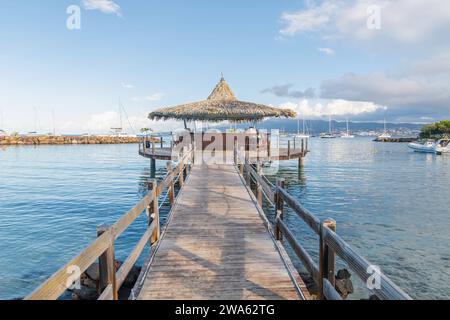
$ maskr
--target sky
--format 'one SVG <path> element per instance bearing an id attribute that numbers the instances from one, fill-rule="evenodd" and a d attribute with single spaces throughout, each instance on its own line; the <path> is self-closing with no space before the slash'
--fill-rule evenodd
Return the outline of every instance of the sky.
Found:
<path id="1" fill-rule="evenodd" d="M 30 131 L 68 133 L 107 133 L 111 128 L 120 125 L 119 104 L 123 104 L 122 118 L 124 128 L 131 132 L 147 126 L 157 130 L 174 130 L 182 125 L 177 122 L 153 122 L 147 119 L 148 113 L 158 108 L 205 99 L 223 74 L 236 96 L 241 100 L 294 109 L 301 118 L 342 120 L 348 118 L 353 121 L 382 121 L 384 117 L 393 122 L 429 122 L 450 118 L 450 2 L 439 0 L 338 0 L 331 1 L 273 0 L 220 1 L 202 0 L 14 0 L 0 0 L 0 129 L 25 133 Z"/>

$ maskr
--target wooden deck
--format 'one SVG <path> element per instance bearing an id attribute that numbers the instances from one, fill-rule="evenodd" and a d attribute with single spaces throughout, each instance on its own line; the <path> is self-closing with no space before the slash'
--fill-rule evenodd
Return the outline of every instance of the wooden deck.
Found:
<path id="1" fill-rule="evenodd" d="M 230 165 L 196 165 L 191 174 L 177 200 L 167 227 L 152 258 L 143 269 L 137 296 L 138 300 L 169 299 L 227 299 L 302 299 L 306 290 L 298 274 L 292 272 L 290 262 L 282 247 L 278 245 L 268 230 L 257 206 L 234 166 Z"/>
<path id="2" fill-rule="evenodd" d="M 272 150 L 270 158 L 267 154 L 267 152 L 260 152 L 252 151 L 248 152 L 251 162 L 262 161 L 273 161 L 298 159 L 306 156 L 308 150 L 296 149 L 281 148 Z M 142 156 L 150 159 L 161 160 L 172 160 L 177 161 L 178 157 L 176 152 L 175 152 L 170 148 L 155 148 L 155 150 L 150 149 L 140 150 L 139 153 Z M 233 154 L 233 151 L 229 150 L 228 153 Z"/>

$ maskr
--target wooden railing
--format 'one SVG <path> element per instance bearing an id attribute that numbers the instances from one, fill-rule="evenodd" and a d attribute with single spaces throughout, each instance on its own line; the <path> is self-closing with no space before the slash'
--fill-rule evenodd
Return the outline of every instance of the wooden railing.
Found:
<path id="1" fill-rule="evenodd" d="M 372 265 L 340 237 L 336 232 L 336 222 L 331 219 L 321 221 L 312 213 L 304 207 L 284 189 L 284 179 L 277 179 L 274 186 L 262 173 L 260 164 L 254 165 L 250 164 L 244 151 L 235 148 L 234 153 L 235 164 L 249 187 L 255 194 L 259 206 L 263 209 L 263 195 L 275 209 L 276 217 L 274 227 L 275 238 L 282 242 L 284 237 L 294 252 L 318 286 L 318 299 L 341 300 L 342 298 L 338 290 L 341 283 L 336 281 L 335 264 L 336 256 L 340 257 L 359 278 L 366 283 L 375 272 L 369 272 Z M 299 216 L 319 238 L 319 264 L 317 265 L 310 255 L 298 240 L 284 220 L 286 205 Z M 379 299 L 394 300 L 408 300 L 412 298 L 396 285 L 382 272 L 375 274 L 379 280 L 379 286 L 370 289 Z M 253 191 L 251 187 L 253 179 L 255 187 Z"/>
<path id="2" fill-rule="evenodd" d="M 29 300 L 56 300 L 72 285 L 74 280 L 73 275 L 75 271 L 79 276 L 98 260 L 99 264 L 99 300 L 117 300 L 119 290 L 147 244 L 154 245 L 160 237 L 160 228 L 158 199 L 165 189 L 170 200 L 170 205 L 173 206 L 175 197 L 175 181 L 178 180 L 179 186 L 183 186 L 185 177 L 189 176 L 193 163 L 193 152 L 191 148 L 183 152 L 177 167 L 173 170 L 171 162 L 167 162 L 167 175 L 159 184 L 155 179 L 151 183 L 151 190 L 137 205 L 124 215 L 112 226 L 102 226 L 97 229 L 98 238 L 81 253 L 58 271 L 34 291 L 24 299 Z M 115 261 L 114 244 L 117 239 L 144 211 L 148 217 L 148 227 L 128 257 L 116 272 Z"/>
<path id="3" fill-rule="evenodd" d="M 140 143 L 139 144 L 139 151 L 143 153 L 145 153 L 149 150 L 151 150 L 153 155 L 155 152 L 156 148 L 160 148 L 163 149 L 164 147 L 165 142 L 169 142 L 171 144 L 166 148 L 168 148 L 172 149 L 174 142 L 172 138 L 168 139 L 166 135 L 166 140 L 163 140 L 165 136 L 161 135 L 156 135 L 154 136 L 148 137 L 144 137 L 142 138 Z M 170 137 L 172 137 L 172 134 L 170 134 Z"/>

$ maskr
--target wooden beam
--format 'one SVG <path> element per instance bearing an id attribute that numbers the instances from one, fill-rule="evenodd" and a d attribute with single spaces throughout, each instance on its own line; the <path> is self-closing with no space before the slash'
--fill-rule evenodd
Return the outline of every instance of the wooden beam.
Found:
<path id="1" fill-rule="evenodd" d="M 118 300 L 118 291 L 116 283 L 115 259 L 114 246 L 114 241 L 111 237 L 108 247 L 104 253 L 99 257 L 99 293 L 103 292 L 110 284 L 112 288 L 112 296 L 113 300 Z M 101 237 L 110 228 L 106 226 L 100 226 L 97 230 L 98 237 Z"/>

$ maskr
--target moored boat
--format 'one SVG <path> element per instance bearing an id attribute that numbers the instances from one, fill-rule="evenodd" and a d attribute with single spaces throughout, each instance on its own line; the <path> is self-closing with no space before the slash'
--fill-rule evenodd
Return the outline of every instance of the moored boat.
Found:
<path id="1" fill-rule="evenodd" d="M 430 140 L 429 140 L 424 143 L 418 143 L 416 142 L 408 144 L 408 147 L 416 152 L 427 153 L 435 153 L 436 151 L 436 144 L 434 141 Z"/>
<path id="2" fill-rule="evenodd" d="M 440 139 L 436 144 L 435 150 L 437 154 L 450 154 L 450 138 L 446 137 L 447 138 Z"/>

